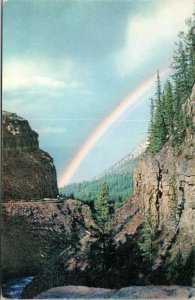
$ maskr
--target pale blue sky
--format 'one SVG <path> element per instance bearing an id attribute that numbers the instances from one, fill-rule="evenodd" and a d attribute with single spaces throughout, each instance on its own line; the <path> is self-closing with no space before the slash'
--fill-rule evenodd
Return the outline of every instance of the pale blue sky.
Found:
<path id="1" fill-rule="evenodd" d="M 4 2 L 3 19 L 3 109 L 16 113 L 29 120 L 30 126 L 39 133 L 39 140 L 41 148 L 49 152 L 54 159 L 58 175 L 65 169 L 89 135 L 108 114 L 137 86 L 161 68 L 170 63 L 173 54 L 174 44 L 178 31 L 185 29 L 185 18 L 191 16 L 193 8 L 193 0 L 151 0 L 113 1 L 23 0 L 9 0 Z M 140 101 L 120 118 L 99 141 L 89 153 L 71 180 L 78 181 L 91 178 L 110 166 L 135 147 L 146 135 L 149 112 L 149 95 Z"/>

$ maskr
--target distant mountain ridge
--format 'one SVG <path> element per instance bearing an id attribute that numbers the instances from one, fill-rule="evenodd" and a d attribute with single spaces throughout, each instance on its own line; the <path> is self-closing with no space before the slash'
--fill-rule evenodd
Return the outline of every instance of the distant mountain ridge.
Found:
<path id="1" fill-rule="evenodd" d="M 60 189 L 60 194 L 68 198 L 71 197 L 85 201 L 92 201 L 96 199 L 99 193 L 100 187 L 104 181 L 107 183 L 109 188 L 110 199 L 115 202 L 119 206 L 130 198 L 133 192 L 133 180 L 134 168 L 141 155 L 145 150 L 147 146 L 147 142 L 148 141 L 144 140 L 136 146 L 132 152 L 128 154 L 103 173 L 89 181 L 78 183 L 74 183 L 64 187 Z"/>
<path id="2" fill-rule="evenodd" d="M 101 175 L 95 177 L 94 179 L 99 179 L 110 174 L 121 174 L 127 172 L 128 174 L 129 170 L 129 165 L 132 165 L 135 160 L 137 161 L 137 160 L 146 149 L 148 144 L 147 139 L 145 139 L 137 145 L 131 152 L 126 155 L 112 166 L 101 174 Z"/>

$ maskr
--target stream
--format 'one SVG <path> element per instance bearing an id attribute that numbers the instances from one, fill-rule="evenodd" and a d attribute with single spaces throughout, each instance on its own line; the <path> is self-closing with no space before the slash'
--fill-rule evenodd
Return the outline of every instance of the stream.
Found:
<path id="1" fill-rule="evenodd" d="M 12 280 L 8 282 L 2 286 L 2 296 L 6 298 L 13 299 L 19 299 L 22 294 L 24 290 L 28 285 L 32 283 L 34 277 L 30 276 L 28 277 L 24 277 L 19 279 L 13 280 Z"/>

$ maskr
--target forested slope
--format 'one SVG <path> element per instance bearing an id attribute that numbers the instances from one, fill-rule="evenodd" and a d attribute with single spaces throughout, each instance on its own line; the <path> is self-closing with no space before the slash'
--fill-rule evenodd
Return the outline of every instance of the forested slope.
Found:
<path id="1" fill-rule="evenodd" d="M 133 192 L 133 177 L 134 169 L 138 161 L 140 156 L 145 150 L 147 145 L 146 141 L 142 141 L 132 152 L 128 154 L 120 160 L 102 174 L 93 180 L 79 183 L 71 184 L 60 189 L 61 195 L 68 198 L 70 197 L 84 201 L 94 201 L 97 197 L 100 191 L 102 185 L 105 181 L 109 188 L 109 195 L 111 201 L 115 202 L 117 208 L 120 206 L 130 198 Z"/>

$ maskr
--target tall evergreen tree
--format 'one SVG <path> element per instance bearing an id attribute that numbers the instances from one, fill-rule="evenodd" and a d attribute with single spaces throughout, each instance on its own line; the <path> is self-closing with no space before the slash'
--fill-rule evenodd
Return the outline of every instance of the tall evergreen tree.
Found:
<path id="1" fill-rule="evenodd" d="M 142 253 L 142 255 L 145 261 L 151 266 L 153 259 L 153 245 L 152 241 L 153 237 L 152 223 L 151 218 L 151 210 L 149 209 L 145 214 L 145 219 L 141 233 L 142 239 L 142 241 L 138 243 L 138 245 Z"/>
<path id="2" fill-rule="evenodd" d="M 166 134 L 167 134 L 169 138 L 170 136 L 173 132 L 173 117 L 174 113 L 173 109 L 174 105 L 174 97 L 171 82 L 168 80 L 167 80 L 164 86 L 163 95 L 163 109 L 164 121 L 166 128 Z"/>
<path id="3" fill-rule="evenodd" d="M 195 85 L 195 18 L 191 18 L 187 20 L 186 23 L 189 29 L 187 35 L 185 39 L 186 43 L 186 50 L 188 55 L 189 71 L 189 83 L 191 87 L 194 83 Z M 195 12 L 194 15 L 195 17 Z"/>
<path id="4" fill-rule="evenodd" d="M 162 98 L 161 85 L 159 71 L 157 71 L 156 89 L 155 98 L 155 102 L 156 106 L 154 115 L 151 128 L 151 132 L 149 140 L 150 140 L 149 151 L 152 151 L 150 152 L 154 153 L 160 150 L 164 144 L 166 140 L 166 128 L 164 119 L 164 115 Z"/>
<path id="5" fill-rule="evenodd" d="M 179 97 L 182 102 L 186 99 L 186 97 L 190 95 L 191 91 L 191 88 L 189 82 L 189 73 L 188 56 L 186 50 L 185 52 L 185 47 L 183 41 L 179 41 L 178 45 L 178 49 L 175 51 L 174 60 L 172 64 L 172 68 L 174 69 L 174 73 L 172 76 L 176 86 L 177 86 L 177 92 Z"/>
<path id="6" fill-rule="evenodd" d="M 152 98 L 150 98 L 150 120 L 148 128 L 148 136 L 149 144 L 153 143 L 152 142 L 152 133 L 154 122 L 154 107 L 155 109 L 154 103 L 154 99 Z"/>
<path id="7" fill-rule="evenodd" d="M 111 262 L 112 258 L 113 245 L 112 240 L 112 214 L 114 208 L 110 201 L 109 196 L 109 191 L 108 186 L 106 182 L 104 182 L 101 188 L 100 193 L 98 197 L 95 201 L 94 203 L 95 213 L 95 217 L 98 224 L 101 229 L 100 235 L 99 246 L 99 255 L 100 264 L 102 264 L 103 274 L 105 285 L 106 286 L 107 286 L 108 280 L 108 274 L 109 266 Z"/>
<path id="8" fill-rule="evenodd" d="M 152 122 L 150 121 L 148 133 L 149 135 L 149 144 L 148 148 L 149 152 L 154 153 L 158 152 L 162 148 L 166 141 L 170 141 L 172 146 L 177 148 L 182 142 L 185 136 L 186 128 L 190 126 L 190 121 L 184 113 L 182 105 L 191 94 L 192 87 L 195 82 L 195 24 L 194 13 L 193 18 L 186 21 L 189 29 L 187 34 L 180 32 L 179 37 L 180 41 L 176 44 L 177 48 L 174 53 L 172 67 L 173 72 L 171 82 L 170 80 L 166 82 L 163 91 L 161 87 L 159 72 L 157 72 L 156 90 L 155 97 L 155 111 L 153 108 L 154 103 L 151 103 L 151 108 L 154 112 L 154 116 L 152 118 Z"/>
<path id="9" fill-rule="evenodd" d="M 157 70 L 157 74 L 156 85 L 156 95 L 155 93 L 156 97 L 156 101 L 160 103 L 161 101 L 161 95 L 162 93 L 161 88 L 161 84 L 159 70 Z"/>
<path id="10" fill-rule="evenodd" d="M 195 13 L 194 13 L 192 18 L 190 18 L 186 20 L 186 24 L 188 27 L 188 32 L 185 34 L 184 32 L 180 32 L 179 35 L 179 37 L 183 44 L 186 57 L 187 69 L 187 74 L 186 74 L 189 86 L 190 89 L 195 82 L 195 17 L 194 19 L 195 14 Z"/>
<path id="11" fill-rule="evenodd" d="M 97 221 L 97 222 L 101 229 L 103 233 L 105 233 L 109 227 L 109 223 L 111 222 L 111 215 L 112 205 L 109 198 L 109 191 L 108 186 L 106 182 L 104 182 L 102 186 L 98 197 L 97 198 L 94 203 L 95 213 L 95 217 Z"/>

